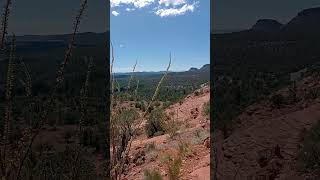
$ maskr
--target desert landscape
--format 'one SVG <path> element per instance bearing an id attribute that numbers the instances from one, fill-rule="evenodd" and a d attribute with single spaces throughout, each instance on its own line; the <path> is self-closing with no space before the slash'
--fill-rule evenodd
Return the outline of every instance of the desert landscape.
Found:
<path id="1" fill-rule="evenodd" d="M 214 103 L 213 107 L 214 141 L 212 146 L 215 150 L 215 165 L 216 169 L 214 173 L 217 179 L 272 179 L 276 180 L 295 179 L 319 179 L 319 123 L 320 117 L 319 110 L 320 106 L 319 101 L 319 71 L 319 26 L 314 24 L 320 19 L 320 9 L 316 7 L 300 11 L 297 15 L 284 24 L 272 19 L 261 19 L 249 29 L 237 32 L 229 33 L 212 34 L 211 42 L 215 42 L 213 59 L 216 59 L 213 70 L 215 77 L 213 81 L 214 85 Z"/>
<path id="2" fill-rule="evenodd" d="M 108 116 L 110 112 L 108 108 L 109 84 L 105 79 L 109 79 L 109 72 L 107 60 L 108 55 L 105 50 L 109 40 L 108 32 L 98 33 L 80 32 L 83 18 L 87 12 L 88 1 L 84 0 L 73 6 L 77 9 L 73 19 L 69 24 L 70 33 L 42 35 L 15 35 L 10 28 L 16 22 L 10 15 L 15 14 L 17 2 L 8 1 L 0 1 L 4 7 L 1 11 L 2 16 L 0 50 L 1 54 L 0 58 L 0 111 L 1 115 L 0 124 L 0 162 L 1 166 L 0 175 L 2 179 L 12 180 L 17 179 L 104 179 L 109 176 L 108 159 L 109 155 L 108 126 Z"/>
<path id="3" fill-rule="evenodd" d="M 112 80 L 115 84 L 112 97 L 111 134 L 111 149 L 112 171 L 113 179 L 210 179 L 210 91 L 209 76 L 210 68 L 208 64 L 199 69 L 192 67 L 189 71 L 181 72 L 169 72 L 169 66 L 166 72 L 158 74 L 150 73 L 144 73 L 139 75 L 139 72 L 125 75 L 120 75 L 114 74 Z M 149 92 L 154 92 L 150 101 L 146 92 Z M 140 95 L 139 91 L 143 91 Z"/>

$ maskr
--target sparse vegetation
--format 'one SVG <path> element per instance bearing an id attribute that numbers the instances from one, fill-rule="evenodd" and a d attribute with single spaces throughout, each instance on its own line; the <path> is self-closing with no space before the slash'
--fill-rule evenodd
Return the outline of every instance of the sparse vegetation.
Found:
<path id="1" fill-rule="evenodd" d="M 148 137 L 154 137 L 152 136 L 162 135 L 165 131 L 165 122 L 164 122 L 166 117 L 165 113 L 163 109 L 155 109 L 157 110 L 153 110 L 149 116 L 149 117 L 147 120 L 146 126 L 145 127 L 146 133 Z"/>
<path id="2" fill-rule="evenodd" d="M 156 146 L 154 142 L 150 143 L 149 143 L 145 145 L 146 151 L 148 152 L 152 151 L 156 149 Z"/>
<path id="3" fill-rule="evenodd" d="M 158 171 L 154 170 L 145 170 L 144 173 L 144 180 L 163 180 L 162 176 L 161 175 Z"/>
<path id="4" fill-rule="evenodd" d="M 192 153 L 191 148 L 190 150 L 190 145 L 188 143 L 184 142 L 180 142 L 178 146 L 179 148 L 179 155 L 180 157 L 184 157 Z"/>
<path id="5" fill-rule="evenodd" d="M 169 114 L 168 120 L 165 125 L 165 131 L 169 134 L 170 138 L 174 138 L 178 135 L 178 131 L 179 131 L 182 125 L 181 120 L 180 122 L 177 116 L 178 114 L 173 111 L 172 110 Z"/>
<path id="6" fill-rule="evenodd" d="M 303 146 L 300 153 L 298 158 L 300 162 L 301 168 L 300 170 L 302 170 L 306 172 L 316 172 L 319 177 L 320 175 L 320 120 L 317 124 L 308 131 L 305 131 L 302 135 L 303 142 Z"/>
<path id="7" fill-rule="evenodd" d="M 76 43 L 81 20 L 86 10 L 88 1 L 82 0 L 80 8 L 75 19 L 73 30 L 66 41 L 66 49 L 59 47 L 55 56 L 63 61 L 54 59 L 51 52 L 42 57 L 41 52 L 27 52 L 31 54 L 23 59 L 18 57 L 25 56 L 26 50 L 18 44 L 15 35 L 7 36 L 9 11 L 11 6 L 11 1 L 7 0 L 2 18 L 1 41 L 0 45 L 1 57 L 0 63 L 1 71 L 7 78 L 5 105 L 1 100 L 0 111 L 6 117 L 0 121 L 1 127 L 1 144 L 0 161 L 1 165 L 0 176 L 5 179 L 99 179 L 100 175 L 107 172 L 96 172 L 96 166 L 94 161 L 98 158 L 96 154 L 88 152 L 86 146 L 94 146 L 97 152 L 104 154 L 109 154 L 106 148 L 105 136 L 101 132 L 106 124 L 103 106 L 102 95 L 95 93 L 94 89 L 104 90 L 103 86 L 95 89 L 95 83 L 91 83 L 93 78 L 97 77 L 99 72 L 89 66 L 95 64 L 97 59 L 89 58 L 90 62 L 77 52 Z M 10 57 L 7 53 L 9 39 L 11 43 Z M 3 99 L 2 87 L 0 83 L 0 98 Z M 77 127 L 79 123 L 83 128 L 80 133 Z M 3 83 L 3 76 L 1 75 L 0 82 Z M 102 77 L 95 79 L 101 82 Z M 86 112 L 80 113 L 85 108 Z M 61 63 L 58 68 L 57 63 Z M 92 158 L 89 162 L 88 157 Z"/>
<path id="8" fill-rule="evenodd" d="M 178 180 L 180 179 L 180 175 L 181 171 L 182 161 L 181 157 L 177 157 L 173 159 L 171 159 L 169 160 L 168 165 L 168 174 L 169 180 Z"/>
<path id="9" fill-rule="evenodd" d="M 135 86 L 131 81 L 135 78 L 131 75 L 125 92 L 114 93 L 114 82 L 118 82 L 112 72 L 113 65 L 115 60 L 114 55 L 114 51 L 111 43 L 112 60 L 111 67 L 111 90 L 112 94 L 111 99 L 111 104 L 115 104 L 111 110 L 111 144 L 112 148 L 111 165 L 111 174 L 113 179 L 117 179 L 121 178 L 123 171 L 125 171 L 125 162 L 126 158 L 130 152 L 131 144 L 134 138 L 138 135 L 144 118 L 147 118 L 147 124 L 148 128 L 145 128 L 146 132 L 151 136 L 157 135 L 157 133 L 160 134 L 163 128 L 162 122 L 160 123 L 156 122 L 155 120 L 164 116 L 164 112 L 157 112 L 160 108 L 155 110 L 154 103 L 159 93 L 162 84 L 169 71 L 171 63 L 171 53 L 170 56 L 170 62 L 165 74 L 162 76 L 157 85 L 153 95 L 146 108 L 143 107 L 145 103 L 138 104 L 138 99 L 137 94 L 139 89 L 138 82 Z M 140 115 L 138 112 L 134 118 L 124 118 L 126 123 L 116 117 L 128 117 L 125 112 L 123 108 L 128 108 L 127 110 L 132 112 L 134 110 L 131 108 L 140 109 L 146 109 Z M 128 103 L 133 105 L 129 107 L 122 107 L 125 102 L 130 102 Z M 129 87 L 135 87 L 134 92 L 131 92 Z M 136 64 L 135 64 L 133 69 L 133 73 L 134 72 Z M 126 97 L 122 96 L 126 93 Z M 129 103 L 134 100 L 134 103 Z M 118 100 L 121 103 L 117 103 Z M 135 123 L 135 119 L 138 119 Z"/>
<path id="10" fill-rule="evenodd" d="M 121 179 L 128 166 L 132 163 L 136 163 L 137 166 L 146 161 L 145 153 L 149 151 L 148 156 L 154 156 L 157 152 L 158 147 L 161 148 L 161 146 L 156 146 L 155 142 L 148 143 L 144 145 L 143 150 L 139 151 L 132 149 L 132 142 L 141 136 L 146 136 L 149 138 L 167 133 L 172 137 L 177 136 L 181 125 L 175 115 L 167 116 L 165 109 L 172 104 L 181 100 L 200 86 L 205 78 L 198 78 L 197 81 L 191 82 L 184 81 L 181 86 L 181 80 L 172 75 L 182 76 L 186 81 L 188 73 L 177 74 L 168 72 L 171 64 L 171 54 L 169 65 L 165 73 L 158 75 L 141 77 L 134 72 L 136 64 L 134 65 L 132 75 L 117 76 L 111 69 L 111 92 L 113 92 L 111 96 L 111 102 L 112 106 L 111 111 L 111 168 L 112 179 Z M 181 154 L 177 158 L 171 159 L 168 163 L 167 171 L 170 172 L 170 179 L 174 180 L 180 178 L 181 161 L 184 155 L 191 151 L 185 144 L 180 148 Z M 155 176 L 154 171 L 146 170 L 144 175 L 144 179 L 161 178 L 161 174 Z M 111 43 L 111 68 L 115 62 L 113 45 Z M 128 111 L 132 114 L 133 111 L 137 112 L 135 116 L 128 115 Z M 206 72 L 196 77 L 210 75 Z M 122 123 L 122 119 L 128 119 L 127 123 Z M 144 130 L 144 134 L 141 134 L 140 130 Z M 134 155 L 133 159 L 127 158 Z M 189 87 L 183 86 L 188 84 Z"/>
<path id="11" fill-rule="evenodd" d="M 206 102 L 203 106 L 203 112 L 205 116 L 210 116 L 210 102 Z"/>
<path id="12" fill-rule="evenodd" d="M 280 94 L 274 94 L 276 95 L 272 95 L 271 100 L 273 107 L 277 108 L 278 109 L 279 109 L 283 106 L 284 102 L 284 97 Z"/>

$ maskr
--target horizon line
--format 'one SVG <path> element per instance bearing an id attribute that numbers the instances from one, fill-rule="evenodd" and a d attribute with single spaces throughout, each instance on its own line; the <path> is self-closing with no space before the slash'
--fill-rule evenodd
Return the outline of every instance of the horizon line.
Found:
<path id="1" fill-rule="evenodd" d="M 115 74 L 120 73 L 154 73 L 167 72 L 164 70 L 146 70 L 144 71 L 134 71 L 136 72 L 128 71 L 116 71 L 112 72 Z M 169 70 L 169 72 L 184 72 L 188 71 L 192 68 L 195 68 L 199 70 L 201 68 L 206 65 L 210 65 L 210 63 L 206 63 L 198 67 L 190 66 L 189 68 L 182 70 Z"/>
<path id="2" fill-rule="evenodd" d="M 59 32 L 57 33 L 43 33 L 33 34 L 29 33 L 23 34 L 24 33 L 15 34 L 15 36 L 43 36 L 58 35 L 68 35 L 73 33 L 71 32 Z M 76 34 L 92 33 L 98 34 L 102 34 L 108 32 L 108 30 L 104 30 L 106 31 L 87 31 L 77 32 Z M 9 35 L 6 37 L 11 37 L 12 36 L 12 32 L 11 31 L 10 35 Z"/>

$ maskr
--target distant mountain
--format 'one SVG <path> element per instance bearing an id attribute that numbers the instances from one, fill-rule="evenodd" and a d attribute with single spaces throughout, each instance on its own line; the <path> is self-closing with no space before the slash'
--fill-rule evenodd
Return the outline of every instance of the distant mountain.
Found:
<path id="1" fill-rule="evenodd" d="M 154 77 L 164 74 L 167 71 L 159 71 L 157 72 L 151 71 L 149 72 L 131 72 L 115 73 L 115 77 L 118 78 L 126 78 L 134 74 L 135 76 Z M 210 64 L 206 64 L 199 69 L 194 67 L 190 68 L 188 71 L 184 71 L 180 72 L 169 71 L 169 74 L 173 74 L 177 75 L 184 74 L 197 74 L 202 73 L 209 74 L 210 72 Z"/>
<path id="2" fill-rule="evenodd" d="M 320 31 L 320 23 L 319 25 L 320 19 L 320 7 L 316 8 L 312 8 L 308 9 L 302 11 L 287 24 L 283 29 L 285 32 L 302 33 L 319 33 Z"/>
<path id="3" fill-rule="evenodd" d="M 190 71 L 198 71 L 198 69 L 193 67 L 188 70 Z"/>
<path id="4" fill-rule="evenodd" d="M 193 67 L 188 70 L 188 72 L 197 71 L 203 71 L 201 72 L 206 71 L 210 71 L 210 64 L 205 64 L 207 65 L 203 65 L 200 69 Z"/>
<path id="5" fill-rule="evenodd" d="M 210 64 L 207 64 L 203 66 L 198 70 L 203 71 L 210 71 Z"/>
<path id="6" fill-rule="evenodd" d="M 255 25 L 254 24 L 252 28 L 251 29 L 252 31 L 269 32 L 279 31 L 283 25 L 284 24 L 282 24 L 275 20 L 271 19 L 260 19 L 262 20 L 258 20 Z"/>
<path id="7" fill-rule="evenodd" d="M 16 41 L 18 46 L 21 45 L 26 46 L 30 45 L 31 46 L 39 45 L 50 46 L 54 45 L 58 46 L 62 46 L 68 44 L 69 41 L 72 36 L 72 34 L 60 34 L 56 35 L 28 35 L 16 36 Z M 85 46 L 83 45 L 90 46 L 88 45 L 93 46 L 99 44 L 105 44 L 108 37 L 108 32 L 103 33 L 85 32 L 83 33 L 78 33 L 76 36 L 76 45 Z M 12 36 L 8 36 L 7 39 L 7 43 L 11 42 Z"/>
<path id="8" fill-rule="evenodd" d="M 164 74 L 166 72 L 162 71 L 156 72 L 151 71 L 149 72 L 131 72 L 115 73 L 115 77 L 120 78 L 129 76 L 133 75 L 138 76 L 151 76 Z"/>
<path id="9" fill-rule="evenodd" d="M 285 39 L 289 39 L 293 40 L 293 39 L 316 38 L 320 38 L 320 7 L 314 8 L 306 9 L 300 12 L 291 20 L 287 24 L 282 24 L 275 20 L 271 19 L 261 19 L 256 22 L 250 29 L 236 32 L 222 34 L 218 34 L 211 37 L 216 39 L 219 38 L 227 39 L 260 40 L 265 40 L 278 39 L 276 40 Z"/>
<path id="10" fill-rule="evenodd" d="M 211 30 L 211 34 L 222 34 L 236 32 L 242 31 L 239 29 L 229 29 L 221 30 L 217 30 L 213 29 L 215 30 Z"/>

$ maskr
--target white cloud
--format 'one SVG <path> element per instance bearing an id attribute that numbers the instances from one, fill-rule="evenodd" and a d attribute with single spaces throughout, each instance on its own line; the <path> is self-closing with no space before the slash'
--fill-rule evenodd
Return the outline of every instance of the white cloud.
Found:
<path id="1" fill-rule="evenodd" d="M 161 17 L 174 16 L 183 15 L 187 13 L 188 12 L 192 12 L 195 10 L 196 6 L 199 2 L 198 0 L 195 0 L 195 3 L 191 4 L 188 3 L 188 0 L 110 0 L 111 6 L 112 8 L 117 7 L 123 7 L 125 11 L 130 12 L 134 11 L 137 9 L 143 8 L 151 5 L 155 5 L 156 6 L 152 12 Z M 116 11 L 112 11 L 112 15 L 116 16 L 120 15 L 120 13 Z"/>
<path id="2" fill-rule="evenodd" d="M 174 6 L 184 4 L 186 3 L 186 0 L 159 0 L 159 3 L 160 5 L 165 4 L 165 6 L 173 5 Z"/>
<path id="3" fill-rule="evenodd" d="M 171 16 L 175 16 L 182 15 L 189 11 L 192 12 L 194 11 L 196 5 L 195 3 L 193 4 L 189 4 L 191 5 L 187 4 L 184 5 L 180 8 L 168 8 L 166 9 L 167 8 L 158 9 L 156 12 L 155 10 L 155 14 L 161 17 Z"/>
<path id="4" fill-rule="evenodd" d="M 119 47 L 122 48 L 125 46 L 122 44 L 120 44 Z"/>
<path id="5" fill-rule="evenodd" d="M 140 8 L 147 6 L 155 2 L 153 1 L 155 0 L 135 0 L 135 2 L 133 3 L 135 7 Z"/>
<path id="6" fill-rule="evenodd" d="M 117 16 L 121 14 L 116 11 L 112 11 L 112 14 L 115 16 Z"/>
<path id="7" fill-rule="evenodd" d="M 126 8 L 126 11 L 130 12 L 135 10 L 135 8 Z"/>
<path id="8" fill-rule="evenodd" d="M 116 7 L 121 5 L 122 4 L 129 5 L 133 5 L 137 8 L 142 8 L 146 6 L 151 5 L 156 0 L 110 0 L 111 6 L 112 7 Z"/>
<path id="9" fill-rule="evenodd" d="M 120 5 L 121 4 L 128 4 L 132 3 L 133 0 L 110 0 L 110 3 L 111 7 L 115 7 Z"/>

